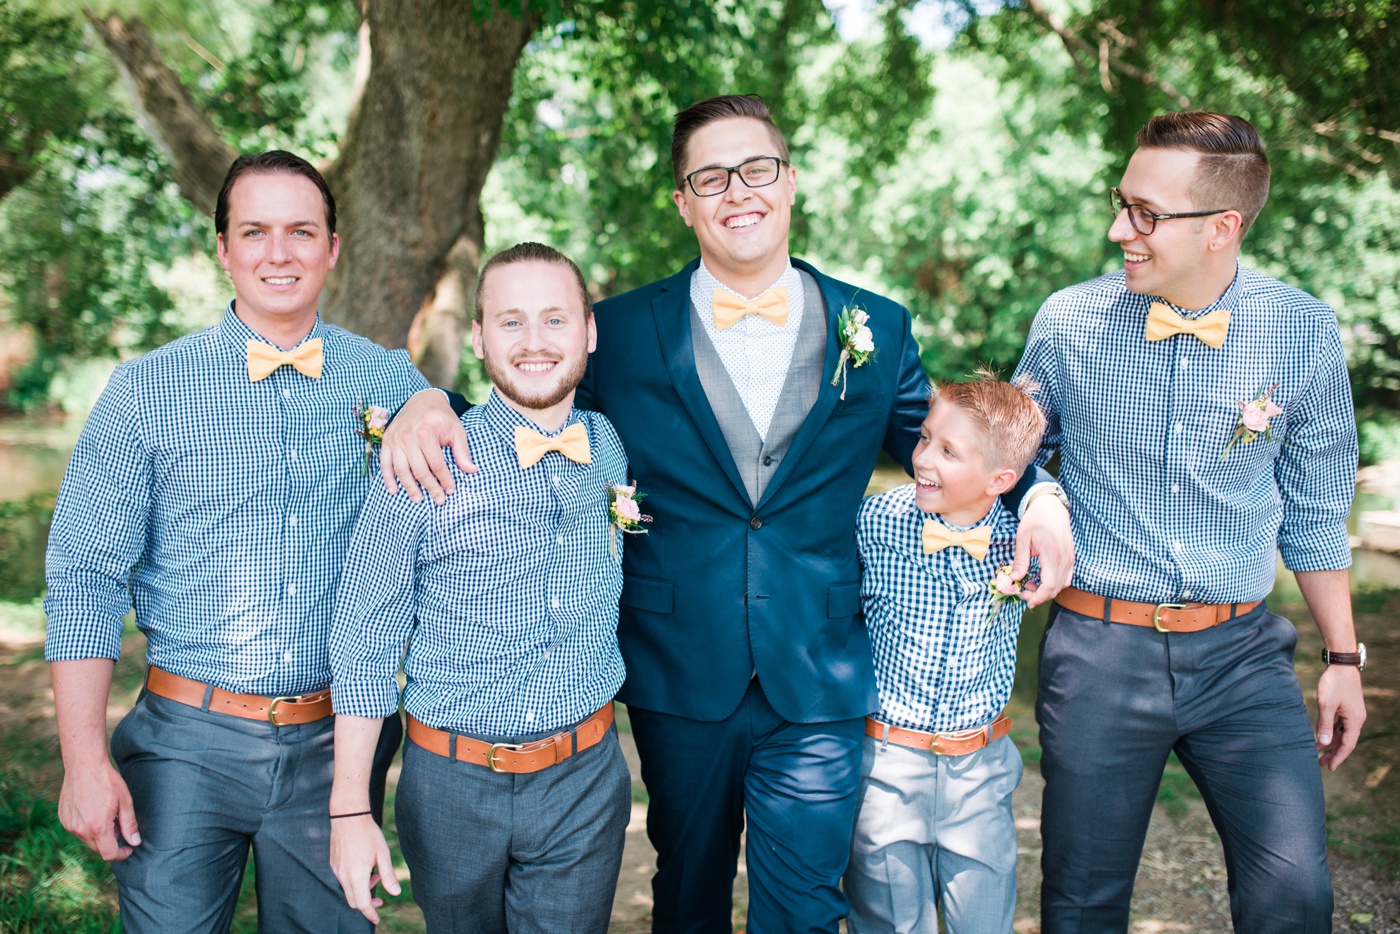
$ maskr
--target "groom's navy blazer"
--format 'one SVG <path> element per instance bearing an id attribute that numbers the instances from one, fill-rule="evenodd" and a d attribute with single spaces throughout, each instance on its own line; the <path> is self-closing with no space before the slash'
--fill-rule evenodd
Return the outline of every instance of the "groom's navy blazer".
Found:
<path id="1" fill-rule="evenodd" d="M 595 312 L 598 340 L 575 404 L 605 413 L 621 437 L 650 522 L 647 535 L 630 535 L 626 541 L 619 632 L 628 677 L 618 698 L 629 705 L 698 720 L 720 721 L 736 709 L 755 673 L 774 710 L 791 722 L 816 722 L 860 717 L 878 708 L 870 645 L 861 611 L 859 563 L 854 532 L 855 515 L 882 446 L 907 471 L 927 407 L 927 384 L 905 307 L 825 276 L 796 259 L 793 265 L 814 275 L 825 302 L 827 340 L 821 385 L 816 400 L 755 507 L 697 374 L 690 316 L 690 280 L 698 260 L 670 278 L 597 304 Z M 876 353 L 863 367 L 848 366 L 846 391 L 830 382 L 839 354 L 836 327 L 841 309 L 851 303 L 869 312 Z"/>

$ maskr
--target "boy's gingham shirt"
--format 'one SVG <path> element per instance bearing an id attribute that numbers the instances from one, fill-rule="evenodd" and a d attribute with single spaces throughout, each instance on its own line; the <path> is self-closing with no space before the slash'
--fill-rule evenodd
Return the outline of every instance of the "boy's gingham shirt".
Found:
<path id="1" fill-rule="evenodd" d="M 590 438 L 591 464 L 578 464 L 553 451 L 523 471 L 517 463 L 514 427 L 539 428 L 493 394 L 462 417 L 478 473 L 464 474 L 451 464 L 455 491 L 441 507 L 372 489 L 359 518 L 337 598 L 332 638 L 333 702 L 338 713 L 381 718 L 399 709 L 397 670 L 406 641 L 404 708 L 425 725 L 481 737 L 525 737 L 578 723 L 602 707 L 621 687 L 625 671 L 616 636 L 623 539 L 613 555 L 607 484 L 627 484 L 625 452 L 611 424 L 599 413 L 574 409 L 556 436 L 571 424 L 584 423 Z"/>
<path id="2" fill-rule="evenodd" d="M 262 381 L 250 382 L 246 367 L 246 342 L 263 339 L 237 318 L 232 303 L 219 323 L 118 366 L 85 424 L 60 489 L 47 548 L 46 656 L 50 661 L 119 656 L 124 614 L 135 604 L 137 624 L 148 638 L 147 661 L 167 671 L 236 692 L 280 696 L 319 690 L 330 683 L 327 649 L 332 603 L 356 514 L 376 477 L 363 475 L 364 446 L 353 411 L 358 398 L 393 411 L 427 383 L 402 351 L 392 351 L 318 319 L 305 340 L 322 339 L 324 364 L 320 380 L 284 365 Z"/>
<path id="3" fill-rule="evenodd" d="M 1313 296 L 1241 267 L 1231 285 L 1217 301 L 1197 312 L 1176 311 L 1191 319 L 1225 308 L 1232 314 L 1224 346 L 1215 350 L 1189 334 L 1149 343 L 1143 338 L 1149 305 L 1158 298 L 1128 292 L 1122 271 L 1071 287 L 1050 297 L 1036 316 L 1018 372 L 1037 381 L 1049 422 L 1037 463 L 1044 464 L 1057 448 L 1060 453 L 1059 481 L 1069 497 L 1076 550 L 1075 586 L 1093 593 L 1131 601 L 1229 603 L 1262 600 L 1272 589 L 1278 551 L 1289 569 L 1296 571 L 1344 569 L 1352 563 L 1345 524 L 1355 488 L 1358 446 L 1346 364 L 1333 311 Z M 1277 384 L 1270 398 L 1284 409 L 1272 419 L 1273 439 L 1237 444 L 1220 460 L 1240 418 L 1241 406 Z"/>
<path id="4" fill-rule="evenodd" d="M 774 283 L 755 296 L 739 296 L 746 299 L 755 299 L 779 286 L 787 287 L 788 318 L 781 328 L 757 314 L 746 315 L 729 328 L 721 331 L 714 326 L 713 291 L 718 288 L 740 295 L 717 280 L 702 261 L 691 277 L 690 295 L 707 334 L 737 391 L 761 439 L 765 439 L 787 377 L 805 309 L 805 293 L 800 274 L 789 260 L 786 270 Z"/>
<path id="5" fill-rule="evenodd" d="M 988 625 L 992 604 L 988 586 L 998 567 L 1013 563 L 1017 518 L 997 499 L 986 516 L 970 528 L 991 527 L 991 545 L 981 561 L 959 546 L 950 546 L 928 556 L 921 550 L 924 519 L 942 522 L 943 518 L 922 512 L 915 503 L 915 485 L 907 484 L 863 501 L 857 517 L 857 541 L 863 565 L 861 596 L 873 651 L 880 703 L 877 719 L 894 726 L 929 732 L 947 732 L 978 727 L 993 721 L 1008 701 L 1014 679 L 1017 636 L 1025 607 L 1020 600 L 1006 601 Z"/>

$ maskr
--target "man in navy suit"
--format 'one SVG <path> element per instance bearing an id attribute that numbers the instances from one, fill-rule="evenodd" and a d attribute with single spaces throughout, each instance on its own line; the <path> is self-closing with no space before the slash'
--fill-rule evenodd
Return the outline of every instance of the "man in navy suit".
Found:
<path id="1" fill-rule="evenodd" d="M 797 179 L 784 139 L 759 98 L 727 95 L 697 103 L 677 116 L 673 135 L 674 203 L 699 242 L 701 257 L 672 277 L 596 305 L 597 347 L 577 396 L 579 406 L 604 412 L 620 433 L 652 523 L 626 549 L 618 635 L 629 674 L 618 698 L 627 704 L 649 795 L 648 834 L 656 849 L 654 931 L 729 931 L 740 835 L 748 821 L 749 931 L 835 931 L 848 906 L 840 887 L 855 816 L 864 716 L 878 706 L 870 646 L 861 613 L 854 517 L 881 447 L 908 471 L 928 395 L 908 311 L 896 303 L 825 276 L 789 254 L 789 226 Z M 409 403 L 384 445 L 386 485 L 414 474 L 437 500 L 443 492 L 429 455 L 450 444 L 462 464 L 466 448 L 441 397 L 429 392 Z M 1068 581 L 1072 563 L 1067 514 L 1055 497 L 1032 495 L 1017 554 L 1023 568 L 1034 550 L 1042 557 L 1042 584 L 1030 602 L 1046 600 Z M 837 329 L 844 314 L 869 329 L 853 338 Z"/>

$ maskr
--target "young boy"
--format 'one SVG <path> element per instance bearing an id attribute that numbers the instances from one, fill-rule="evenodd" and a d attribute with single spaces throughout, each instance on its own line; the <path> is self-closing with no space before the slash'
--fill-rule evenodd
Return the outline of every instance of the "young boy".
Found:
<path id="1" fill-rule="evenodd" d="M 1017 519 L 999 502 L 1034 457 L 1046 424 L 1042 412 L 1026 392 L 985 372 L 973 381 L 935 387 L 913 457 L 915 482 L 865 500 L 857 516 L 857 538 L 863 565 L 862 599 L 873 648 L 880 701 L 878 716 L 867 718 L 858 815 L 844 887 L 851 902 L 850 932 L 937 932 L 939 902 L 950 934 L 1011 931 L 1015 905 L 1017 843 L 1010 798 L 1023 773 L 1019 753 L 1008 736 L 1011 720 L 1000 713 L 1012 688 L 1017 638 L 1024 602 L 995 593 L 1001 567 L 1012 563 Z"/>

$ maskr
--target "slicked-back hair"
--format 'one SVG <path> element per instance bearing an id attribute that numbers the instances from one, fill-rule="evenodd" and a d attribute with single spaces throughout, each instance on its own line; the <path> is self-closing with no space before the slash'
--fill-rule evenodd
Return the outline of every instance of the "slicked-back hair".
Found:
<path id="1" fill-rule="evenodd" d="M 1036 455 L 1046 427 L 1046 417 L 1032 395 L 1039 387 L 1026 376 L 1012 383 L 1001 380 L 993 370 L 979 369 L 973 379 L 963 382 L 933 384 L 929 401 L 930 410 L 939 403 L 955 406 L 970 418 L 978 432 L 977 445 L 984 458 L 986 467 L 994 471 L 1010 468 L 1020 477 Z"/>
<path id="2" fill-rule="evenodd" d="M 533 261 L 563 265 L 571 271 L 575 279 L 586 316 L 592 316 L 592 304 L 581 272 L 577 264 L 561 251 L 544 244 L 526 241 L 492 255 L 481 268 L 478 274 L 475 297 L 474 320 L 479 323 L 483 320 L 483 300 L 488 273 L 497 268 L 513 264 Z"/>
<path id="3" fill-rule="evenodd" d="M 327 183 L 319 171 L 306 160 L 292 153 L 280 149 L 262 152 L 242 154 L 235 159 L 228 171 L 216 200 L 215 215 L 216 232 L 228 238 L 229 199 L 232 188 L 241 177 L 251 174 L 290 174 L 303 176 L 311 181 L 320 192 L 324 202 L 328 237 L 336 232 L 336 210 L 335 201 Z"/>
<path id="4" fill-rule="evenodd" d="M 789 158 L 789 149 L 783 134 L 776 125 L 766 104 L 759 95 L 722 95 L 697 102 L 679 112 L 674 119 L 671 150 L 674 181 L 677 190 L 682 187 L 686 173 L 686 152 L 689 140 L 701 128 L 716 121 L 733 118 L 753 118 L 766 126 L 778 156 L 786 162 Z"/>
<path id="5" fill-rule="evenodd" d="M 1197 210 L 1234 209 L 1242 215 L 1242 232 L 1247 231 L 1257 217 L 1268 196 L 1271 170 L 1262 139 L 1253 125 L 1239 116 L 1201 111 L 1182 111 L 1156 115 L 1136 136 L 1139 148 L 1180 150 L 1200 154 L 1200 161 L 1188 192 Z"/>

